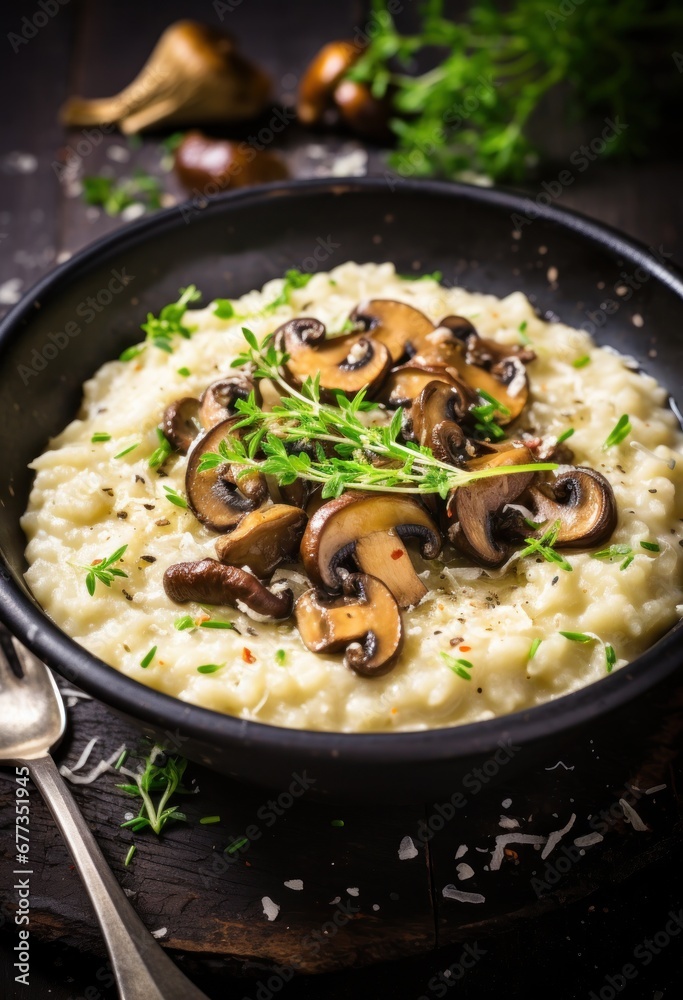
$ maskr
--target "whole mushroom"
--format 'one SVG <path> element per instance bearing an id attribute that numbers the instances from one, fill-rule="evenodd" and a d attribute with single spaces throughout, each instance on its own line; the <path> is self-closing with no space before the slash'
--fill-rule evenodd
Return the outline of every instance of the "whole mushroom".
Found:
<path id="1" fill-rule="evenodd" d="M 292 592 L 288 588 L 275 593 L 268 589 L 255 577 L 241 568 L 225 565 L 215 560 L 207 558 L 199 561 L 178 563 L 168 567 L 164 574 L 163 585 L 167 596 L 176 603 L 185 603 L 192 601 L 202 604 L 237 607 L 239 601 L 258 614 L 277 619 L 287 618 L 291 613 L 293 598 Z"/>

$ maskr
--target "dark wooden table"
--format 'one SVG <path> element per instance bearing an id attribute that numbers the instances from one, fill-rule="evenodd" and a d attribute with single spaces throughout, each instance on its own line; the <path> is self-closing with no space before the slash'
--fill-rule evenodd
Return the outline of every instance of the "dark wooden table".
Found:
<path id="1" fill-rule="evenodd" d="M 397 806 L 377 811 L 347 804 L 322 807 L 304 797 L 254 840 L 234 864 L 225 861 L 224 847 L 241 838 L 270 797 L 261 791 L 240 788 L 193 765 L 187 771 L 199 792 L 186 807 L 191 823 L 169 827 L 160 843 L 151 835 L 135 838 L 139 852 L 129 869 L 122 864 L 131 836 L 118 826 L 130 805 L 109 774 L 74 792 L 108 859 L 149 926 L 158 931 L 209 996 L 340 997 L 353 990 L 358 996 L 436 997 L 450 995 L 497 997 L 504 991 L 550 989 L 565 997 L 610 996 L 643 940 L 654 936 L 683 904 L 680 822 L 675 799 L 666 812 L 666 839 L 648 844 L 629 869 L 592 871 L 586 887 L 600 886 L 588 899 L 519 923 L 505 936 L 491 936 L 491 928 L 464 928 L 450 917 L 440 889 L 455 878 L 457 829 L 409 861 L 397 857 L 402 838 L 415 830 L 426 811 Z M 78 175 L 63 178 L 65 151 L 82 141 L 80 132 L 67 133 L 57 124 L 56 109 L 69 92 L 104 97 L 130 82 L 165 25 L 185 15 L 221 24 L 239 36 L 246 51 L 271 73 L 279 101 L 289 102 L 304 63 L 327 38 L 348 36 L 368 23 L 364 5 L 347 0 L 324 3 L 308 0 L 288 4 L 250 0 L 225 5 L 121 0 L 65 2 L 25 43 L 9 37 L 32 34 L 21 19 L 39 9 L 30 3 L 6 3 L 1 12 L 3 128 L 0 138 L 0 312 L 58 262 L 123 222 L 84 205 L 78 193 L 79 175 L 104 172 L 128 177 L 137 166 L 162 178 L 167 202 L 183 199 L 183 190 L 165 167 L 161 134 L 133 144 L 114 132 L 87 143 Z M 0 997 L 115 997 L 88 902 L 65 849 L 36 793 L 32 798 L 32 857 L 34 862 L 31 987 L 14 987 L 12 969 L 15 929 L 7 891 L 12 823 L 9 772 L 0 775 Z M 655 160 L 639 164 L 594 163 L 555 199 L 622 229 L 679 262 L 683 255 L 683 197 L 680 190 L 681 163 Z M 72 764 L 91 735 L 100 737 L 92 762 L 123 745 L 144 752 L 137 733 L 95 702 L 70 698 L 70 731 L 57 757 Z M 295 177 L 329 174 L 336 159 L 364 148 L 348 135 L 307 135 L 292 125 L 276 143 Z M 668 996 L 681 985 L 681 948 L 673 942 L 636 963 L 637 982 L 625 981 L 632 997 Z M 282 907 L 275 922 L 265 919 L 262 896 L 269 895 Z M 366 148 L 368 173 L 384 172 L 381 152 Z M 545 191 L 540 178 L 526 187 L 531 202 Z M 197 819 L 220 814 L 221 823 L 202 827 Z M 305 882 L 301 893 L 283 884 L 299 877 Z M 563 167 L 561 162 L 544 177 L 550 185 Z M 319 975 L 292 976 L 294 969 Z M 469 967 L 460 979 L 462 956 Z"/>

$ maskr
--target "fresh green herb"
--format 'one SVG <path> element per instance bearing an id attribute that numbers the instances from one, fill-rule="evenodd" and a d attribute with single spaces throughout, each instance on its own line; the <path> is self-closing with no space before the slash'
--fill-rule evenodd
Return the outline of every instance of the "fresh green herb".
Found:
<path id="1" fill-rule="evenodd" d="M 342 392 L 335 394 L 336 406 L 320 400 L 319 374 L 306 380 L 299 391 L 288 384 L 281 372 L 281 366 L 288 358 L 274 348 L 271 335 L 260 346 L 251 330 L 242 328 L 248 349 L 232 362 L 232 367 L 250 365 L 255 378 L 269 378 L 285 392 L 280 403 L 266 413 L 257 403 L 253 392 L 247 400 L 237 400 L 235 405 L 240 417 L 231 430 L 241 430 L 241 437 L 229 436 L 220 442 L 218 451 L 203 454 L 197 469 L 201 473 L 230 461 L 244 467 L 242 474 L 253 468 L 276 478 L 280 484 L 289 484 L 299 478 L 323 484 L 322 499 L 336 497 L 349 488 L 388 493 L 438 494 L 445 498 L 450 490 L 473 480 L 504 474 L 556 469 L 555 463 L 538 463 L 466 471 L 437 459 L 429 448 L 400 440 L 402 429 L 402 410 L 398 408 L 388 426 L 366 426 L 358 414 L 375 408 L 376 404 L 367 402 L 363 389 L 350 401 Z M 286 448 L 286 442 L 302 440 L 332 443 L 336 454 L 330 458 L 319 446 L 315 460 L 302 451 L 290 455 Z M 396 467 L 372 465 L 366 458 L 367 452 L 396 462 Z M 491 406 L 501 406 L 494 400 Z"/>
<path id="2" fill-rule="evenodd" d="M 132 360 L 141 355 L 144 349 L 144 346 L 138 345 L 133 345 L 122 352 L 119 356 L 119 360 L 126 362 Z"/>
<path id="3" fill-rule="evenodd" d="M 573 568 L 569 562 L 554 549 L 561 526 L 559 518 L 542 536 L 540 539 L 530 538 L 526 538 L 525 543 L 526 547 L 520 551 L 520 559 L 532 554 L 539 554 L 545 561 L 557 564 L 564 571 L 571 572 Z"/>
<path id="4" fill-rule="evenodd" d="M 641 541 L 640 546 L 644 549 L 654 552 L 660 552 L 660 547 L 658 543 L 649 542 Z"/>
<path id="5" fill-rule="evenodd" d="M 235 312 L 232 303 L 229 299 L 215 299 L 215 308 L 213 309 L 213 313 L 217 318 L 224 319 L 229 319 L 235 317 Z"/>
<path id="6" fill-rule="evenodd" d="M 113 457 L 116 459 L 118 459 L 123 457 L 139 447 L 139 442 L 131 445 L 125 448 Z"/>
<path id="7" fill-rule="evenodd" d="M 344 820 L 338 819 L 335 819 L 331 820 L 331 826 L 338 828 L 343 828 L 345 825 Z"/>
<path id="8" fill-rule="evenodd" d="M 530 345 L 532 342 L 526 332 L 528 325 L 528 321 L 524 320 L 519 324 L 518 331 L 521 343 L 526 346 Z"/>
<path id="9" fill-rule="evenodd" d="M 95 432 L 91 438 L 91 443 L 99 443 L 106 442 L 111 440 L 111 435 L 106 432 Z"/>
<path id="10" fill-rule="evenodd" d="M 470 412 L 475 419 L 475 430 L 484 437 L 493 440 L 502 440 L 505 436 L 505 432 L 496 421 L 495 415 L 510 416 L 510 410 L 489 394 L 483 390 L 477 389 L 478 396 L 486 402 L 480 405 L 470 407 Z"/>
<path id="11" fill-rule="evenodd" d="M 523 519 L 524 524 L 532 530 L 537 531 L 545 525 L 546 521 L 540 522 L 536 522 L 529 518 L 525 516 Z"/>
<path id="12" fill-rule="evenodd" d="M 161 141 L 161 145 L 164 151 L 169 154 L 174 153 L 185 138 L 185 132 L 177 131 L 166 137 Z"/>
<path id="13" fill-rule="evenodd" d="M 458 676 L 465 680 L 471 681 L 471 674 L 468 672 L 473 668 L 473 664 L 468 660 L 461 658 L 456 658 L 445 652 L 441 652 L 441 657 L 449 668 Z"/>
<path id="14" fill-rule="evenodd" d="M 164 489 L 166 494 L 166 498 L 168 501 L 176 506 L 184 509 L 188 507 L 187 500 L 172 487 L 164 485 Z"/>
<path id="15" fill-rule="evenodd" d="M 282 306 L 290 304 L 292 292 L 307 285 L 313 276 L 312 273 L 302 272 L 296 269 L 290 269 L 285 272 L 283 286 L 279 295 L 265 307 L 264 312 L 271 312 Z"/>
<path id="16" fill-rule="evenodd" d="M 529 650 L 528 657 L 528 661 L 532 660 L 535 656 L 541 644 L 542 640 L 538 638 L 533 640 Z"/>
<path id="17" fill-rule="evenodd" d="M 443 280 L 443 274 L 441 270 L 436 270 L 433 272 L 419 275 L 413 274 L 401 274 L 397 276 L 403 280 L 416 282 L 419 281 L 434 281 L 440 284 Z"/>
<path id="18" fill-rule="evenodd" d="M 195 628 L 196 626 L 195 620 L 189 615 L 185 615 L 175 620 L 174 624 L 174 628 L 179 631 Z"/>
<path id="19" fill-rule="evenodd" d="M 278 665 L 284 665 L 286 661 L 286 652 L 282 649 L 278 649 L 275 653 L 275 659 Z"/>
<path id="20" fill-rule="evenodd" d="M 438 174 L 451 178 L 465 171 L 518 180 L 526 176 L 540 154 L 529 136 L 538 110 L 569 84 L 565 113 L 573 121 L 616 121 L 602 146 L 607 156 L 646 150 L 659 134 L 677 87 L 677 61 L 669 59 L 659 75 L 652 72 L 652 51 L 671 52 L 671 40 L 683 24 L 683 13 L 679 6 L 640 0 L 617 4 L 610 0 L 593 0 L 588 5 L 548 5 L 546 0 L 518 0 L 501 6 L 488 0 L 472 0 L 456 21 L 444 15 L 444 0 L 430 0 L 422 5 L 412 34 L 399 32 L 390 14 L 394 5 L 385 0 L 373 0 L 372 34 L 360 57 L 346 75 L 367 85 L 376 99 L 390 102 L 390 126 L 398 140 L 388 162 L 400 174 L 412 177 Z"/>
<path id="21" fill-rule="evenodd" d="M 633 560 L 632 550 L 630 545 L 625 544 L 612 544 L 608 548 L 592 554 L 592 558 L 613 562 L 616 559 L 623 559 L 620 567 L 623 571 Z"/>
<path id="22" fill-rule="evenodd" d="M 120 755 L 114 766 L 114 770 L 119 770 L 123 765 L 128 758 L 129 752 L 127 749 L 124 749 Z"/>
<path id="23" fill-rule="evenodd" d="M 136 832 L 149 826 L 158 836 L 169 821 L 186 821 L 187 817 L 174 805 L 168 804 L 173 794 L 188 794 L 189 790 L 181 786 L 182 778 L 188 762 L 180 757 L 167 757 L 162 764 L 155 764 L 155 751 L 145 761 L 145 768 L 134 775 L 135 783 L 116 785 L 128 794 L 142 798 L 142 803 L 137 816 L 121 824 L 122 828 L 129 828 Z M 158 802 L 154 802 L 153 796 L 157 791 L 161 793 Z"/>
<path id="24" fill-rule="evenodd" d="M 594 641 L 594 637 L 584 633 L 565 631 L 560 631 L 559 634 L 571 641 L 582 643 L 586 643 Z"/>
<path id="25" fill-rule="evenodd" d="M 589 364 L 591 359 L 589 355 L 585 355 L 573 360 L 572 364 L 574 368 L 579 369 L 584 367 Z"/>
<path id="26" fill-rule="evenodd" d="M 225 849 L 224 853 L 234 854 L 249 843 L 246 837 L 242 837 L 235 841 Z"/>
<path id="27" fill-rule="evenodd" d="M 109 588 L 115 577 L 127 577 L 127 573 L 113 566 L 114 563 L 120 561 L 128 546 L 124 544 L 111 555 L 103 560 L 99 560 L 89 565 L 76 564 L 78 568 L 87 570 L 86 579 L 86 586 L 89 594 L 93 597 L 95 590 L 96 582 L 99 581 Z"/>
<path id="28" fill-rule="evenodd" d="M 124 866 L 129 866 L 137 849 L 133 843 L 130 847 L 126 855 L 124 862 Z"/>
<path id="29" fill-rule="evenodd" d="M 610 673 L 617 661 L 616 653 L 612 645 L 608 643 L 604 648 L 605 650 L 606 666 L 607 673 Z"/>
<path id="30" fill-rule="evenodd" d="M 86 204 L 101 206 L 109 216 L 119 215 L 132 204 L 139 202 L 148 210 L 155 210 L 161 207 L 162 186 L 159 180 L 142 170 L 136 170 L 133 177 L 121 179 L 100 175 L 96 176 L 87 176 L 83 178 L 83 197 Z"/>
<path id="31" fill-rule="evenodd" d="M 186 367 L 182 367 L 178 369 L 177 368 L 177 373 L 184 377 L 187 377 L 191 375 L 191 370 Z"/>
<path id="32" fill-rule="evenodd" d="M 569 428 L 556 438 L 556 444 L 561 444 L 572 436 L 575 432 L 574 428 Z"/>
<path id="33" fill-rule="evenodd" d="M 207 816 L 200 818 L 199 823 L 202 825 L 208 825 L 215 824 L 220 822 L 220 816 L 215 815 L 213 816 Z"/>
<path id="34" fill-rule="evenodd" d="M 154 346 L 168 353 L 173 353 L 172 338 L 177 335 L 189 340 L 194 330 L 183 323 L 188 304 L 200 300 L 201 294 L 193 284 L 186 288 L 180 290 L 180 296 L 177 302 L 168 304 L 161 309 L 158 317 L 148 313 L 146 322 L 140 326 L 146 334 L 146 340 Z"/>
<path id="35" fill-rule="evenodd" d="M 220 668 L 226 664 L 205 664 L 197 667 L 197 672 L 204 674 L 210 674 L 215 672 L 219 670 Z"/>
<path id="36" fill-rule="evenodd" d="M 154 469 L 162 466 L 170 456 L 172 451 L 172 446 L 160 428 L 156 428 L 156 433 L 159 444 L 148 460 L 149 467 Z"/>
<path id="37" fill-rule="evenodd" d="M 143 658 L 140 662 L 140 667 L 146 668 L 150 665 L 156 654 L 158 646 L 154 645 Z"/>
<path id="38" fill-rule="evenodd" d="M 623 414 L 603 444 L 603 451 L 611 447 L 618 444 L 626 438 L 632 429 L 628 414 Z"/>
<path id="39" fill-rule="evenodd" d="M 234 629 L 234 625 L 232 622 L 215 619 L 208 619 L 200 622 L 198 627 L 212 629 Z"/>

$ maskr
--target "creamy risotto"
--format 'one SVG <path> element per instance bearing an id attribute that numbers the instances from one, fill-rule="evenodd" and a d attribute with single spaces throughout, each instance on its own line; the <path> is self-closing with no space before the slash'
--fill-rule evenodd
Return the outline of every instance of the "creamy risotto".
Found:
<path id="1" fill-rule="evenodd" d="M 233 302 L 188 309 L 181 321 L 192 336 L 169 336 L 166 351 L 148 339 L 140 353 L 105 364 L 86 384 L 80 414 L 31 465 L 37 475 L 23 525 L 28 540 L 26 581 L 45 610 L 62 629 L 94 654 L 132 678 L 185 701 L 240 717 L 287 727 L 339 731 L 419 730 L 487 719 L 545 702 L 592 683 L 637 657 L 675 623 L 682 600 L 682 436 L 662 388 L 627 358 L 595 345 L 585 332 L 539 319 L 521 291 L 501 299 L 440 286 L 436 279 L 406 280 L 389 264 L 344 264 L 300 286 L 277 279 Z M 316 317 L 331 332 L 355 331 L 347 317 L 357 306 L 379 299 L 409 304 L 430 319 L 445 339 L 452 333 L 442 317 L 463 317 L 513 357 L 524 351 L 533 359 L 508 365 L 506 391 L 513 402 L 527 374 L 529 394 L 521 414 L 504 433 L 518 445 L 525 444 L 537 462 L 549 458 L 560 467 L 543 475 L 548 482 L 577 466 L 602 474 L 615 504 L 617 525 L 596 545 L 590 532 L 566 548 L 547 535 L 553 521 L 515 492 L 496 511 L 496 542 L 486 528 L 480 543 L 497 547 L 496 559 L 445 539 L 438 555 L 430 559 L 428 528 L 414 538 L 390 532 L 394 547 L 416 570 L 404 586 L 418 590 L 401 609 L 402 647 L 395 637 L 391 670 L 365 677 L 348 663 L 362 651 L 361 637 L 349 634 L 349 654 L 307 649 L 299 630 L 306 600 L 326 615 L 335 598 L 325 596 L 325 565 L 315 580 L 296 553 L 258 573 L 276 604 L 287 585 L 298 603 L 298 617 L 274 617 L 247 606 L 242 577 L 251 556 L 230 540 L 243 596 L 221 606 L 192 590 L 169 594 L 167 569 L 178 564 L 216 558 L 216 543 L 240 529 L 217 533 L 186 507 L 186 466 L 198 452 L 212 451 L 200 442 L 186 456 L 171 451 L 158 431 L 165 409 L 183 397 L 199 398 L 210 383 L 230 372 L 231 361 L 245 350 L 244 325 L 260 340 L 294 317 Z M 380 631 L 396 612 L 388 574 L 375 595 L 350 590 L 347 603 L 370 601 Z M 381 564 L 383 537 L 377 535 L 363 561 L 357 548 L 355 573 Z M 307 518 L 294 508 L 289 527 L 297 544 Z M 392 412 L 385 409 L 363 415 L 367 423 L 389 422 Z M 425 517 L 445 531 L 442 514 L 427 503 Z M 347 370 L 362 359 L 363 347 L 351 349 Z M 483 422 L 491 417 L 485 396 L 477 400 Z"/>

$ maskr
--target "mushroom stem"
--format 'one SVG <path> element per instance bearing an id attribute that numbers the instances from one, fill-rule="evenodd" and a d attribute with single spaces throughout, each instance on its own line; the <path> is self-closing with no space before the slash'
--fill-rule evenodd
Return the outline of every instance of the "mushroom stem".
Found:
<path id="1" fill-rule="evenodd" d="M 410 557 L 404 544 L 394 529 L 387 531 L 376 531 L 369 535 L 359 537 L 355 547 L 355 561 L 364 573 L 381 579 L 396 598 L 400 607 L 405 608 L 418 604 L 427 592 L 427 588 L 415 573 Z"/>

